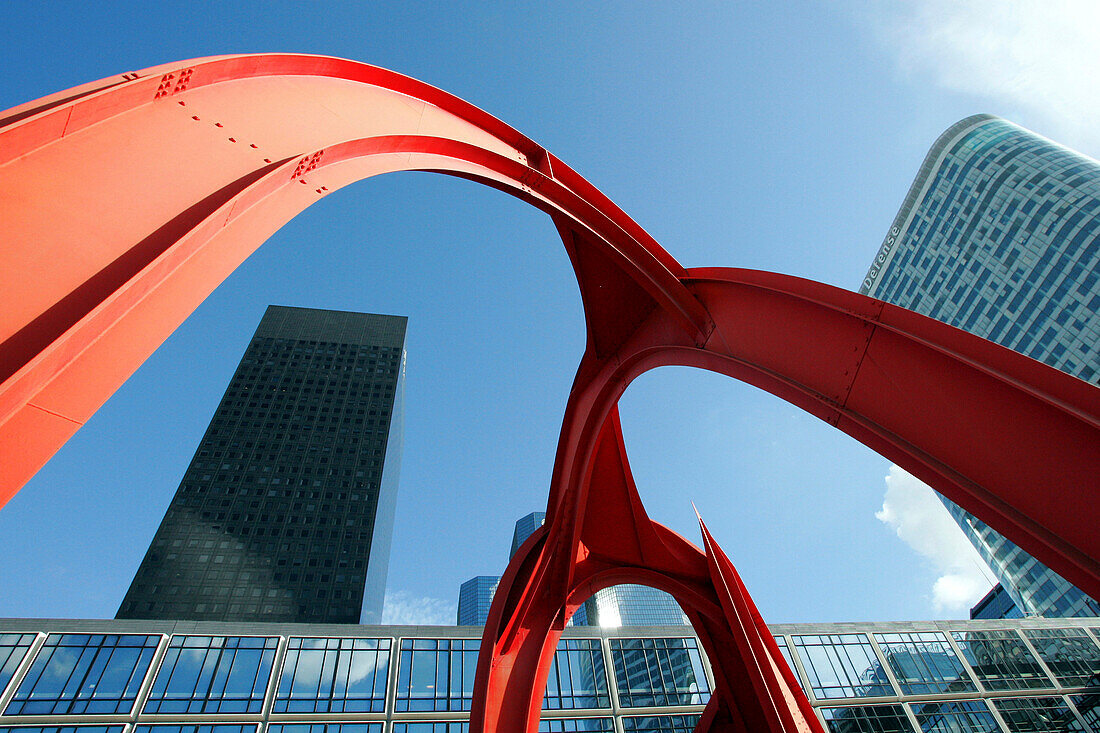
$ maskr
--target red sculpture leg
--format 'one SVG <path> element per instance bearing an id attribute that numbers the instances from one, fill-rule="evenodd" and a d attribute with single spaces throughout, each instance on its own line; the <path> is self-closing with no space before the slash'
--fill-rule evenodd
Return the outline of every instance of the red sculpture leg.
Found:
<path id="1" fill-rule="evenodd" d="M 471 717 L 471 731 L 536 731 L 550 661 L 565 622 L 584 600 L 601 588 L 622 583 L 642 583 L 671 593 L 688 614 L 712 663 L 715 680 L 712 704 L 697 730 L 769 733 L 822 731 L 819 723 L 737 574 L 701 522 L 706 554 L 678 535 L 647 517 L 628 467 L 617 413 L 613 409 L 603 423 L 582 489 L 589 501 L 567 562 L 547 549 L 562 546 L 559 536 L 569 524 L 563 516 L 554 516 L 522 546 L 498 586 L 483 637 Z M 562 585 L 562 569 L 570 573 Z"/>

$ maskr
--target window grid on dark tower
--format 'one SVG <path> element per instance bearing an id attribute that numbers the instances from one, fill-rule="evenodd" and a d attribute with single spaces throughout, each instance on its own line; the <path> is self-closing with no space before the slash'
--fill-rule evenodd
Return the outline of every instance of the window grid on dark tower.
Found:
<path id="1" fill-rule="evenodd" d="M 399 457 L 405 317 L 272 306 L 266 312 L 230 382 L 117 614 L 118 618 L 281 621 L 349 623 L 379 621 L 388 560 Z"/>

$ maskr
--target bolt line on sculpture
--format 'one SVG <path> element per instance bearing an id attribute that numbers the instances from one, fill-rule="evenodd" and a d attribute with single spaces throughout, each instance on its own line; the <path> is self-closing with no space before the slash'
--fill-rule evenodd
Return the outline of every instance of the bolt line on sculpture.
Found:
<path id="1" fill-rule="evenodd" d="M 726 268 L 685 269 L 610 200 L 551 153 L 499 120 L 448 93 L 396 73 L 352 61 L 313 56 L 267 54 L 207 58 L 130 72 L 30 102 L 0 115 L 0 290 L 6 297 L 0 320 L 0 501 L 8 500 L 223 279 L 281 225 L 330 191 L 381 172 L 416 170 L 458 175 L 504 190 L 550 214 L 573 265 L 586 317 L 587 341 L 565 411 L 548 499 L 546 524 L 517 552 L 500 583 L 484 633 L 471 721 L 473 731 L 535 731 L 550 659 L 566 618 L 596 589 L 633 581 L 669 591 L 684 608 L 713 664 L 716 688 L 698 730 L 811 731 L 822 730 L 732 565 L 701 523 L 703 550 L 647 517 L 631 476 L 615 408 L 631 379 L 661 365 L 685 365 L 715 371 L 757 386 L 823 419 L 913 473 L 1096 597 L 1100 597 L 1100 517 L 1089 491 L 1100 471 L 1100 389 L 1018 354 L 904 309 L 823 284 L 779 274 Z"/>

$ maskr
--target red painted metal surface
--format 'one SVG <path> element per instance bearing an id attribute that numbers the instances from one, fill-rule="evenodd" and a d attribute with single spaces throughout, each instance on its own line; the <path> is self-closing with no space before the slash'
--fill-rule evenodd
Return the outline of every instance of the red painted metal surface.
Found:
<path id="1" fill-rule="evenodd" d="M 716 371 L 758 386 L 820 417 L 917 475 L 1097 597 L 1100 593 L 1100 539 L 1093 493 L 1100 465 L 1100 389 L 931 319 L 853 293 L 789 276 L 733 269 L 685 270 L 620 209 L 561 161 L 513 129 L 452 95 L 395 73 L 349 61 L 295 54 L 207 58 L 125 74 L 29 103 L 0 115 L 0 292 L 0 503 L 11 496 L 225 277 L 280 225 L 325 194 L 356 180 L 392 170 L 429 170 L 478 180 L 526 200 L 551 215 L 573 263 L 586 315 L 588 340 L 564 416 L 545 524 L 516 555 L 500 584 L 483 639 L 471 719 L 474 731 L 534 731 L 552 651 L 567 617 L 596 589 L 623 581 L 649 584 L 672 593 L 684 607 L 715 667 L 715 693 L 698 730 L 769 731 L 821 730 L 731 564 L 702 526 L 704 551 L 646 517 L 630 475 L 616 412 L 617 399 L 635 376 L 660 365 L 680 364 Z"/>

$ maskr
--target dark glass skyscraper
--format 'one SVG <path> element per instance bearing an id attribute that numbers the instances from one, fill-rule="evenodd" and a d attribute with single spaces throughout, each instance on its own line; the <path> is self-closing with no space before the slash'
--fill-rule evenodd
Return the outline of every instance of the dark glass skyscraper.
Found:
<path id="1" fill-rule="evenodd" d="M 1100 384 L 1100 163 L 994 116 L 978 115 L 961 120 L 942 134 L 930 150 L 862 285 L 860 292 L 912 309 L 1001 344 L 1095 384 Z M 1025 613 L 1055 616 L 1098 615 L 1100 605 L 977 518 L 944 499 L 944 503 L 1020 609 Z"/>
<path id="2" fill-rule="evenodd" d="M 379 623 L 389 558 L 401 448 L 405 317 L 271 306 L 263 317 L 209 425 L 117 614 L 117 618 L 346 623 Z"/>

